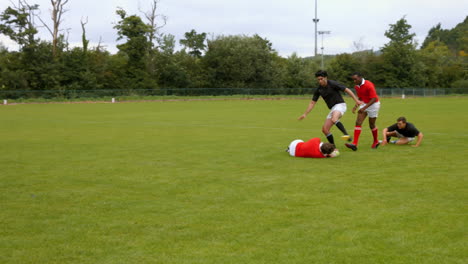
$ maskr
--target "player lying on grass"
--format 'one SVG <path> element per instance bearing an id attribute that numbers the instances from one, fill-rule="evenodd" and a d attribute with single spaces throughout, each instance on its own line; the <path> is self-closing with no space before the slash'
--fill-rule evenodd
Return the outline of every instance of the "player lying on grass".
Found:
<path id="1" fill-rule="evenodd" d="M 288 147 L 287 152 L 292 156 L 297 157 L 320 158 L 335 157 L 339 155 L 339 151 L 336 149 L 334 144 L 321 142 L 320 138 L 313 138 L 306 142 L 299 139 L 292 141 Z"/>
<path id="2" fill-rule="evenodd" d="M 414 147 L 418 147 L 421 143 L 423 138 L 423 134 L 411 123 L 407 122 L 405 117 L 399 117 L 396 123 L 388 127 L 383 130 L 383 137 L 382 146 L 387 145 L 385 144 L 392 143 L 398 145 L 408 144 L 413 141 L 414 141 L 415 137 L 419 137 L 415 145 L 411 145 Z M 398 140 L 391 141 L 391 137 L 397 137 Z"/>

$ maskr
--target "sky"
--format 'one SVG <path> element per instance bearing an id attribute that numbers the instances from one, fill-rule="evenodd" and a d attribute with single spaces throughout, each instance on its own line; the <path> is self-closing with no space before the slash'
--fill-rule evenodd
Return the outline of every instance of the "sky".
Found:
<path id="1" fill-rule="evenodd" d="M 243 35 L 252 36 L 256 34 L 269 40 L 275 49 L 281 56 L 288 57 L 295 53 L 301 57 L 313 56 L 315 52 L 315 26 L 313 20 L 315 16 L 315 0 L 159 0 L 157 13 L 167 17 L 167 24 L 161 29 L 161 33 L 174 35 L 177 42 L 184 38 L 184 34 L 194 29 L 199 33 L 205 32 L 211 38 L 222 35 Z M 404 17 L 411 26 L 410 32 L 416 34 L 416 41 L 421 45 L 431 27 L 441 23 L 443 29 L 450 29 L 463 21 L 468 14 L 468 1 L 464 0 L 317 0 L 317 17 L 320 21 L 317 25 L 319 31 L 330 31 L 330 34 L 319 35 L 317 41 L 317 53 L 321 54 L 322 40 L 323 36 L 323 54 L 350 53 L 356 51 L 356 43 L 362 48 L 378 50 L 390 41 L 383 35 L 393 23 Z M 121 42 L 117 42 L 117 33 L 114 27 L 119 19 L 115 12 L 119 6 L 130 15 L 135 14 L 144 17 L 143 12 L 149 11 L 153 0 L 70 0 L 65 7 L 68 11 L 64 14 L 63 29 L 67 29 L 70 46 L 81 46 L 81 18 L 87 18 L 86 32 L 91 46 L 95 46 L 101 39 L 101 45 L 112 53 L 117 52 L 116 44 Z M 50 21 L 51 0 L 26 0 L 30 4 L 39 4 L 41 11 L 41 17 L 46 23 Z M 10 50 L 18 49 L 17 45 L 5 36 L 0 34 L 0 43 Z M 2 12 L 6 8 L 19 0 L 0 0 L 0 8 Z M 50 40 L 52 35 L 42 26 L 39 35 L 41 39 Z"/>

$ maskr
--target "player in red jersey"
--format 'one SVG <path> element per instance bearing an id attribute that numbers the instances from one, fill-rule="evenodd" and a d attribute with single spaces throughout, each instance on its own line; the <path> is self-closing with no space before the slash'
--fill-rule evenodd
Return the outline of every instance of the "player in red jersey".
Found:
<path id="1" fill-rule="evenodd" d="M 292 156 L 298 157 L 319 158 L 335 157 L 339 155 L 339 151 L 336 149 L 334 144 L 321 142 L 320 138 L 313 138 L 306 142 L 299 140 L 295 140 L 291 142 L 287 150 L 288 153 Z"/>
<path id="2" fill-rule="evenodd" d="M 378 135 L 378 129 L 376 126 L 376 122 L 378 115 L 380 107 L 380 102 L 376 92 L 374 84 L 368 80 L 365 80 L 360 73 L 356 72 L 351 76 L 355 84 L 355 89 L 359 99 L 365 103 L 360 105 L 356 104 L 352 111 L 354 114 L 358 108 L 359 108 L 356 120 L 354 132 L 354 139 L 352 143 L 345 143 L 346 146 L 354 151 L 356 151 L 362 129 L 362 124 L 366 117 L 369 116 L 369 126 L 372 132 L 373 138 L 373 143 L 371 147 L 375 149 L 379 146 Z"/>

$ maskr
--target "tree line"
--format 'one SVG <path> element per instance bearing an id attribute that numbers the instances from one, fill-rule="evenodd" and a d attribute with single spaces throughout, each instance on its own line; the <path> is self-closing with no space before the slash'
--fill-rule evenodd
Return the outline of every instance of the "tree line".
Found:
<path id="1" fill-rule="evenodd" d="M 52 0 L 52 18 L 49 24 L 40 18 L 41 23 L 50 31 L 52 41 L 37 38 L 38 27 L 35 23 L 39 6 L 29 4 L 24 0 L 20 0 L 17 5 L 7 7 L 0 15 L 0 32 L 21 46 L 18 51 L 10 51 L 0 44 L 0 90 L 36 91 L 47 90 L 67 91 L 74 90 L 122 89 L 129 90 L 139 89 L 198 88 L 265 88 L 291 91 L 316 87 L 313 73 L 320 69 L 320 57 L 301 58 L 294 53 L 286 58 L 279 56 L 269 40 L 258 35 L 224 35 L 208 37 L 206 33 L 198 33 L 194 28 L 178 41 L 183 48 L 177 52 L 175 35 L 160 33 L 167 18 L 157 13 L 158 0 L 152 0 L 151 10 L 143 13 L 143 17 L 136 14 L 130 15 L 123 9 L 116 9 L 118 21 L 114 28 L 118 40 L 122 40 L 117 53 L 112 54 L 99 44 L 91 49 L 86 34 L 86 20 L 82 21 L 82 46 L 71 48 L 61 28 L 68 0 Z M 379 50 L 359 50 L 353 53 L 346 53 L 326 57 L 326 69 L 331 77 L 351 86 L 349 76 L 352 72 L 359 71 L 381 88 L 468 88 L 468 17 L 453 29 L 442 29 L 439 23 L 431 29 L 420 48 L 405 17 L 388 26 L 384 34 L 390 40 Z"/>

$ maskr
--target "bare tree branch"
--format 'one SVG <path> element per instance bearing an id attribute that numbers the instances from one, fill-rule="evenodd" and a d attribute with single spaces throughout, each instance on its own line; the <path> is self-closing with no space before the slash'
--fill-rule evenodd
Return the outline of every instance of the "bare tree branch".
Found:
<path id="1" fill-rule="evenodd" d="M 100 36 L 98 44 L 96 47 L 96 51 L 99 52 L 101 52 L 101 48 L 104 48 L 108 45 L 104 45 L 100 44 L 102 43 L 102 36 Z"/>
<path id="2" fill-rule="evenodd" d="M 160 14 L 157 14 L 158 6 L 160 0 L 153 0 L 151 4 L 151 6 L 150 10 L 146 12 L 142 11 L 140 7 L 139 6 L 139 11 L 144 14 L 144 15 L 148 22 L 148 24 L 151 28 L 151 30 L 148 35 L 148 38 L 151 43 L 152 47 L 153 47 L 156 37 L 160 36 L 160 32 L 159 34 L 160 29 L 164 27 L 167 23 L 168 17 L 164 15 Z M 161 25 L 159 25 L 158 21 L 161 21 Z"/>
<path id="3" fill-rule="evenodd" d="M 359 51 L 363 51 L 367 49 L 367 47 L 364 43 L 364 38 L 362 35 L 359 40 L 356 42 L 357 41 L 353 41 L 353 47 L 354 51 L 359 52 Z"/>
<path id="4" fill-rule="evenodd" d="M 86 31 L 85 26 L 88 22 L 88 18 L 87 16 L 85 21 L 84 22 L 83 17 L 80 22 L 81 23 L 82 31 L 82 37 L 83 51 L 86 55 L 88 48 L 89 40 L 86 39 Z"/>
<path id="5" fill-rule="evenodd" d="M 46 29 L 48 30 L 52 37 L 52 45 L 53 51 L 52 49 L 53 57 L 55 58 L 57 54 L 57 49 L 59 36 L 59 32 L 64 30 L 60 30 L 60 26 L 63 22 L 62 15 L 68 11 L 67 9 L 64 9 L 65 5 L 70 1 L 68 0 L 50 0 L 52 7 L 51 13 L 52 25 L 52 29 L 45 21 L 44 22 L 40 16 L 37 16 L 38 18 Z"/>

